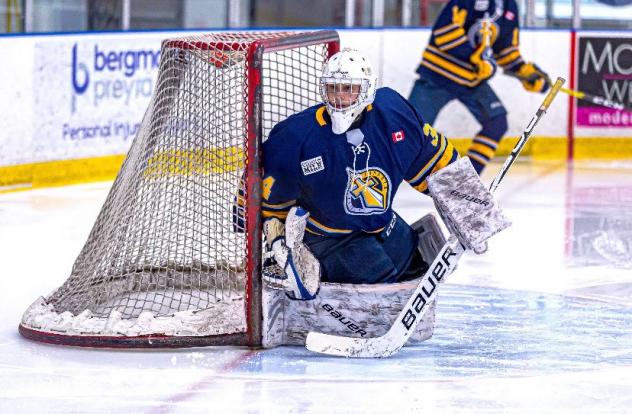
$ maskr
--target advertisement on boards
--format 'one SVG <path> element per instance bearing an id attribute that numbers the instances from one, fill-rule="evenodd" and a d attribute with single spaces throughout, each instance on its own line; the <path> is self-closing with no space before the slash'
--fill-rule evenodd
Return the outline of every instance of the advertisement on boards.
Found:
<path id="1" fill-rule="evenodd" d="M 40 152 L 72 152 L 74 157 L 83 155 L 88 156 L 122 153 L 127 151 L 139 128 L 142 118 L 151 98 L 159 66 L 161 37 L 152 38 L 80 37 L 37 41 L 34 46 L 34 97 L 33 102 L 34 144 Z"/>

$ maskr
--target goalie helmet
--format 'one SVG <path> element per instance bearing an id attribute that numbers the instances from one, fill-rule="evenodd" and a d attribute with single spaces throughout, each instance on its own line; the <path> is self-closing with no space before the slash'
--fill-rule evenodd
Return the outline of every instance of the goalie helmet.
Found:
<path id="1" fill-rule="evenodd" d="M 360 115 L 367 106 L 372 103 L 375 97 L 377 82 L 377 78 L 373 73 L 369 60 L 359 51 L 352 49 L 345 49 L 333 55 L 327 62 L 324 67 L 320 82 L 321 95 L 332 121 L 332 129 L 335 134 L 343 134 Z"/>

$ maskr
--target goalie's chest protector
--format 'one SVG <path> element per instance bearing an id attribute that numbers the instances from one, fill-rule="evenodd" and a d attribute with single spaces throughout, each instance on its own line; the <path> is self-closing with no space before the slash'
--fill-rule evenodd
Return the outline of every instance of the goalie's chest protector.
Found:
<path id="1" fill-rule="evenodd" d="M 346 234 L 353 231 L 378 232 L 392 220 L 392 202 L 399 185 L 405 177 L 406 172 L 418 153 L 422 140 L 419 122 L 407 103 L 394 91 L 383 88 L 378 91 L 375 101 L 364 113 L 360 126 L 340 135 L 334 134 L 324 106 L 315 108 L 312 127 L 308 131 L 300 151 L 298 179 L 300 190 L 297 199 L 299 204 L 306 208 L 311 214 L 307 229 L 320 234 Z"/>

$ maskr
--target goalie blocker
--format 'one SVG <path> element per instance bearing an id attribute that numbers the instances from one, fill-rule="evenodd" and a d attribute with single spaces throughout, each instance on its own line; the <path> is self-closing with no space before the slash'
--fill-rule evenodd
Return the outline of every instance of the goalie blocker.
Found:
<path id="1" fill-rule="evenodd" d="M 306 336 L 311 331 L 317 331 L 335 335 L 343 335 L 348 337 L 367 338 L 383 335 L 391 327 L 399 313 L 419 283 L 419 278 L 404 282 L 389 284 L 368 284 L 320 283 L 319 293 L 311 300 L 295 300 L 283 289 L 266 281 L 263 292 L 263 338 L 262 345 L 267 348 L 282 345 L 305 345 Z M 410 226 L 419 234 L 419 248 L 425 260 L 431 262 L 445 242 L 445 238 L 433 214 L 428 214 Z M 430 338 L 434 332 L 435 306 L 433 301 L 412 335 L 408 343 L 413 345 Z"/>
<path id="2" fill-rule="evenodd" d="M 432 197 L 437 210 L 451 234 L 455 235 L 464 246 L 478 254 L 484 253 L 487 249 L 487 240 L 512 224 L 503 214 L 491 192 L 482 183 L 469 158 L 464 157 L 431 175 L 428 180 L 428 189 Z"/>

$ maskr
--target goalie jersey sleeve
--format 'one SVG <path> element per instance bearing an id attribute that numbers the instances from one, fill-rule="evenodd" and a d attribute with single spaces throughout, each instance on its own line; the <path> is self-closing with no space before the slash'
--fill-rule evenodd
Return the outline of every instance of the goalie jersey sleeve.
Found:
<path id="1" fill-rule="evenodd" d="M 299 154 L 301 143 L 300 139 L 295 138 L 284 129 L 293 127 L 290 122 L 281 122 L 271 131 L 270 138 L 263 144 L 264 170 L 264 175 L 262 183 L 262 214 L 264 219 L 275 217 L 284 221 L 291 207 L 296 204 L 296 200 L 299 195 L 299 183 L 298 178 Z"/>
<path id="2" fill-rule="evenodd" d="M 379 88 L 374 103 L 365 110 L 359 127 L 338 135 L 334 134 L 324 105 L 318 105 L 280 122 L 272 131 L 263 146 L 264 171 L 262 192 L 263 196 L 263 218 L 276 217 L 284 219 L 292 205 L 299 204 L 309 212 L 307 231 L 317 234 L 333 236 L 348 234 L 356 231 L 379 232 L 393 220 L 392 202 L 400 183 L 405 180 L 422 193 L 426 191 L 426 177 L 457 159 L 458 153 L 445 137 L 423 122 L 411 105 L 398 93 L 388 88 Z"/>

